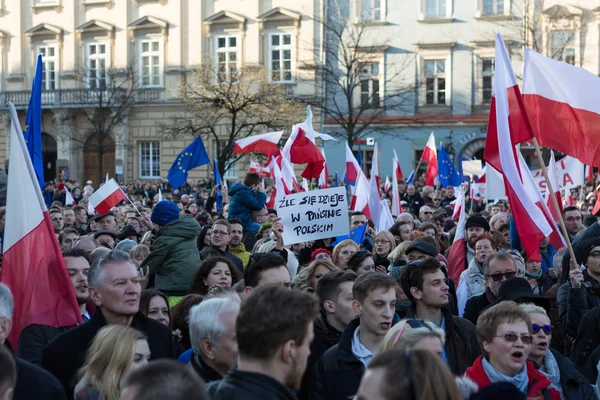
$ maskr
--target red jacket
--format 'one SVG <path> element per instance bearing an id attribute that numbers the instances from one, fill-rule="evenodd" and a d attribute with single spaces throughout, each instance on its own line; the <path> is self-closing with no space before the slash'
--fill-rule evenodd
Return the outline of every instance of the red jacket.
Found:
<path id="1" fill-rule="evenodd" d="M 527 398 L 534 398 L 545 399 L 544 394 L 546 392 L 551 400 L 561 400 L 560 394 L 555 388 L 550 388 L 551 382 L 546 376 L 535 368 L 532 362 L 527 361 L 528 389 Z M 491 384 L 491 382 L 485 373 L 482 363 L 483 356 L 480 356 L 473 364 L 473 365 L 466 370 L 465 375 L 472 380 L 478 385 L 478 389 L 481 389 Z"/>

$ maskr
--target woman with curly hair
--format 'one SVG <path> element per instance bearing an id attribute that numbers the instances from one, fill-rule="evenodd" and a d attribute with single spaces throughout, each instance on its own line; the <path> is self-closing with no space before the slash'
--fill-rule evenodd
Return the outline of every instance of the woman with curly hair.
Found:
<path id="1" fill-rule="evenodd" d="M 240 273 L 230 260 L 224 257 L 214 257 L 202 262 L 202 263 L 193 280 L 189 292 L 191 294 L 199 294 L 203 296 L 207 294 L 210 287 L 217 285 L 229 287 L 238 282 L 240 278 Z"/>
<path id="2" fill-rule="evenodd" d="M 311 292 L 315 291 L 318 280 L 325 274 L 330 271 L 337 269 L 331 261 L 327 260 L 315 260 L 307 266 L 301 269 L 292 283 L 292 286 L 301 290 Z"/>

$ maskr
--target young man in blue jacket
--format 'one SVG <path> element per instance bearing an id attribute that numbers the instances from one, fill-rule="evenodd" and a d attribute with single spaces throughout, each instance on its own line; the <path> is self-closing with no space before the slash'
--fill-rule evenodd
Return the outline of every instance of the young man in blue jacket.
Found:
<path id="1" fill-rule="evenodd" d="M 253 173 L 248 173 L 245 178 L 243 183 L 235 183 L 230 187 L 228 192 L 230 200 L 228 214 L 228 219 L 237 219 L 241 221 L 244 231 L 255 232 L 259 232 L 260 224 L 252 221 L 252 211 L 264 209 L 267 198 L 261 187 L 259 174 Z"/>

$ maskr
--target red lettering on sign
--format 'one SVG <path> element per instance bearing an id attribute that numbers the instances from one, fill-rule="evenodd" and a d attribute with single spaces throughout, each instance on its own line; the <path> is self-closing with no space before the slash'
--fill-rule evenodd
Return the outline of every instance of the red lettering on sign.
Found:
<path id="1" fill-rule="evenodd" d="M 568 173 L 565 173 L 563 177 L 563 182 L 562 186 L 564 187 L 569 184 L 574 184 L 573 180 Z"/>

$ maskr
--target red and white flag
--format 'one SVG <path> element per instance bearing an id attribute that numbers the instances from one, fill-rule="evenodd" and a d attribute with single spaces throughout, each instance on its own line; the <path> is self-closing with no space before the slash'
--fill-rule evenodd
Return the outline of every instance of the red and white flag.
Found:
<path id="1" fill-rule="evenodd" d="M 158 189 L 157 200 L 158 202 L 163 201 L 163 197 L 161 189 L 160 188 Z"/>
<path id="2" fill-rule="evenodd" d="M 295 164 L 307 164 L 301 176 L 307 179 L 318 179 L 320 174 L 324 167 L 325 160 L 319 148 L 306 136 L 306 132 L 301 128 L 299 127 L 294 139 L 291 144 L 289 151 L 290 157 L 290 161 Z"/>
<path id="3" fill-rule="evenodd" d="M 575 202 L 570 189 L 564 189 L 564 206 L 567 207 L 575 206 Z"/>
<path id="4" fill-rule="evenodd" d="M 373 150 L 373 156 L 371 170 L 369 192 L 369 206 L 373 223 L 375 224 L 375 229 L 377 232 L 381 230 L 380 226 L 381 206 L 381 195 L 379 187 L 378 157 L 378 146 L 376 141 Z"/>
<path id="5" fill-rule="evenodd" d="M 386 176 L 384 183 L 384 190 L 386 193 L 390 190 L 392 183 L 390 178 L 388 177 L 390 176 Z"/>
<path id="6" fill-rule="evenodd" d="M 392 215 L 396 216 L 400 215 L 402 211 L 401 208 L 401 201 L 399 193 L 398 180 L 399 180 L 398 175 L 399 161 L 396 153 L 394 149 L 393 170 L 394 171 L 392 179 L 392 206 L 391 211 Z"/>
<path id="7" fill-rule="evenodd" d="M 462 208 L 465 203 L 465 193 L 464 188 L 461 187 L 459 190 L 455 200 L 450 203 L 453 205 L 453 213 L 451 219 L 455 221 L 457 217 L 460 218 L 460 214 L 462 211 L 461 207 Z"/>
<path id="8" fill-rule="evenodd" d="M 76 205 L 76 203 L 68 187 L 65 187 L 65 193 L 66 191 L 65 198 L 65 205 Z"/>
<path id="9" fill-rule="evenodd" d="M 55 235 L 27 149 L 14 105 L 9 104 L 11 119 L 11 133 L 7 190 L 6 215 L 3 249 L 2 282 L 10 288 L 14 298 L 13 325 L 8 339 L 14 347 L 22 330 L 30 324 L 38 324 L 56 327 L 71 326 L 81 323 L 81 315 L 73 287 L 67 272 L 58 242 Z"/>
<path id="10" fill-rule="evenodd" d="M 520 239 L 523 246 L 530 259 L 541 262 L 539 243 L 552 233 L 552 229 L 543 212 L 529 196 L 521 176 L 517 154 L 516 144 L 529 140 L 533 137 L 519 90 L 505 45 L 500 35 L 497 33 L 495 51 L 495 68 L 493 92 L 484 155 L 484 160 L 503 175 L 506 192 Z"/>
<path id="11" fill-rule="evenodd" d="M 321 152 L 325 160 L 324 163 L 324 167 L 319 177 L 318 183 L 319 189 L 323 189 L 328 188 L 328 178 L 329 174 L 328 170 L 327 161 L 325 158 L 325 151 L 323 147 L 321 147 Z"/>
<path id="12" fill-rule="evenodd" d="M 525 53 L 523 85 L 523 99 L 534 132 L 541 146 L 557 150 L 576 158 L 585 164 L 600 167 L 600 103 L 597 98 L 600 91 L 600 77 L 584 69 L 546 57 L 529 49 Z"/>
<path id="13" fill-rule="evenodd" d="M 95 209 L 98 214 L 103 215 L 110 211 L 110 209 L 127 198 L 125 194 L 115 180 L 111 178 L 108 182 L 103 185 L 95 192 L 90 196 L 89 201 Z"/>
<path id="14" fill-rule="evenodd" d="M 256 173 L 260 176 L 265 177 L 270 177 L 270 171 L 268 167 L 264 167 L 259 163 L 252 160 L 250 160 L 250 162 L 248 172 L 251 172 Z"/>
<path id="15" fill-rule="evenodd" d="M 585 178 L 587 182 L 593 182 L 594 180 L 594 178 L 593 167 L 586 165 L 585 168 Z"/>
<path id="16" fill-rule="evenodd" d="M 465 239 L 465 230 L 466 218 L 465 203 L 464 188 L 460 187 L 458 191 L 457 198 L 457 203 L 455 206 L 455 210 L 459 212 L 459 217 L 454 240 L 452 244 L 448 258 L 448 274 L 454 283 L 458 285 L 461 273 L 467 268 L 465 248 L 466 244 Z"/>
<path id="17" fill-rule="evenodd" d="M 354 195 L 352 200 L 351 207 L 352 211 L 362 211 L 370 220 L 372 214 L 369 206 L 370 194 L 370 185 L 369 181 L 363 172 L 360 170 L 357 178 Z M 379 208 L 381 206 L 378 204 Z"/>
<path id="18" fill-rule="evenodd" d="M 346 183 L 355 183 L 358 177 L 359 171 L 362 172 L 362 170 L 360 166 L 348 144 L 346 141 Z"/>
<path id="19" fill-rule="evenodd" d="M 548 176 L 551 183 L 552 188 L 555 192 L 553 194 L 547 193 L 547 206 L 551 214 L 554 221 L 558 221 L 559 217 L 553 205 L 551 196 L 553 195 L 556 199 L 559 209 L 559 213 L 562 214 L 562 208 L 563 210 L 562 201 L 561 188 L 558 180 L 558 176 L 556 163 L 554 153 L 552 150 L 548 167 Z"/>
<path id="20" fill-rule="evenodd" d="M 422 154 L 421 159 L 427 163 L 428 163 L 428 166 L 426 174 L 426 186 L 435 186 L 435 180 L 438 175 L 438 169 L 437 152 L 435 142 L 435 137 L 433 131 L 429 138 L 425 148 Z"/>
<path id="21" fill-rule="evenodd" d="M 238 154 L 256 152 L 270 156 L 274 153 L 278 143 L 280 141 L 283 131 L 279 131 L 277 132 L 273 132 L 251 136 L 235 141 L 234 146 L 234 154 Z"/>
<path id="22" fill-rule="evenodd" d="M 292 192 L 286 193 L 286 188 L 283 179 L 283 175 L 277 162 L 273 159 L 270 165 L 272 173 L 273 179 L 273 187 L 267 206 L 269 208 L 279 208 L 279 202 L 286 194 L 290 194 Z"/>
<path id="23" fill-rule="evenodd" d="M 396 180 L 398 180 L 398 181 L 403 179 L 403 175 L 400 163 L 398 160 L 398 157 L 396 153 L 395 149 L 393 150 L 394 154 L 394 158 L 396 162 L 395 168 L 394 169 Z"/>

